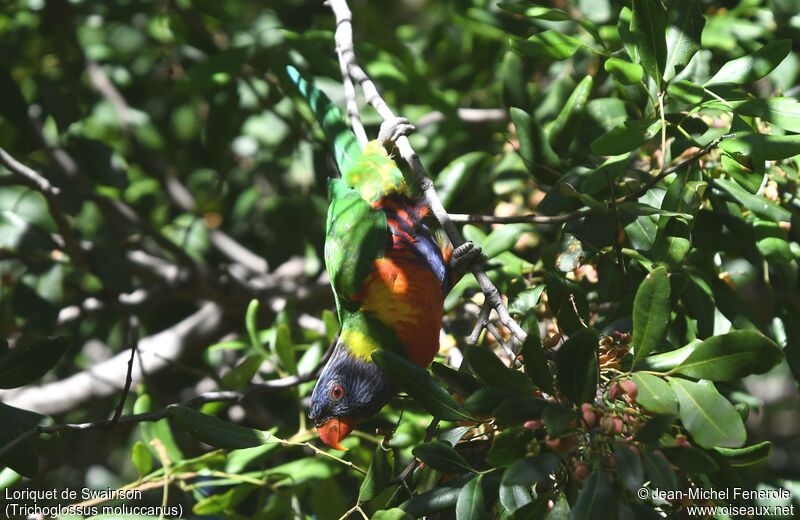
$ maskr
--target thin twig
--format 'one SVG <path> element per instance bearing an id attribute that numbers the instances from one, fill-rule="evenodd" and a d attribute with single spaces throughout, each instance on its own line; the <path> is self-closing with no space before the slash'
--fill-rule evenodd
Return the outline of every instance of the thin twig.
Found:
<path id="1" fill-rule="evenodd" d="M 56 224 L 63 239 L 65 249 L 74 263 L 79 266 L 84 267 L 88 266 L 86 259 L 75 235 L 67 220 L 66 216 L 61 207 L 59 196 L 61 191 L 37 172 L 17 160 L 0 146 L 0 163 L 13 173 L 22 179 L 42 194 L 47 204 L 49 212 Z"/>
<path id="2" fill-rule="evenodd" d="M 336 19 L 335 41 L 340 61 L 344 63 L 348 75 L 360 85 L 367 101 L 379 114 L 385 120 L 393 119 L 395 115 L 380 95 L 375 85 L 357 62 L 354 49 L 352 26 L 352 14 L 345 0 L 330 0 L 329 4 Z M 400 154 L 416 175 L 419 185 L 433 214 L 444 230 L 454 247 L 458 247 L 465 241 L 443 206 L 423 164 L 405 136 L 401 136 L 396 142 Z M 500 320 L 521 343 L 528 336 L 509 314 L 499 292 L 480 265 L 472 265 L 471 270 L 487 300 L 497 312 Z"/>
<path id="3" fill-rule="evenodd" d="M 268 390 L 285 389 L 309 381 L 314 378 L 330 356 L 336 341 L 334 340 L 315 368 L 308 373 L 281 378 L 254 385 L 244 391 L 209 391 L 173 404 L 188 407 L 195 407 L 212 402 L 224 402 L 228 401 L 239 402 L 254 394 Z M 168 406 L 158 411 L 119 416 L 116 420 L 106 420 L 82 423 L 59 423 L 47 426 L 37 426 L 21 433 L 11 441 L 0 448 L 0 460 L 7 453 L 23 442 L 37 436 L 65 431 L 81 431 L 107 428 L 123 424 L 137 424 L 143 422 L 152 422 L 169 417 Z M 319 449 L 307 443 L 293 443 L 299 445 L 306 445 L 319 453 Z M 325 456 L 337 458 L 327 453 L 322 452 Z M 360 467 L 356 470 L 363 471 Z M 292 441 L 281 441 L 287 443 Z"/>
<path id="4" fill-rule="evenodd" d="M 122 414 L 129 390 L 132 382 L 133 364 L 138 347 L 139 333 L 139 325 L 138 320 L 135 316 L 131 315 L 127 322 L 127 334 L 125 335 L 130 346 L 131 354 L 128 364 L 128 369 L 125 382 L 119 402 L 111 419 L 105 427 L 111 428 L 116 425 Z"/>
<path id="5" fill-rule="evenodd" d="M 531 214 L 507 216 L 482 215 L 474 214 L 450 214 L 450 217 L 453 222 L 461 224 L 472 223 L 497 224 L 527 223 L 540 224 L 559 224 L 580 218 L 589 214 L 593 211 L 588 208 L 584 208 L 575 212 L 560 215 L 546 216 L 548 215 Z"/>
<path id="6" fill-rule="evenodd" d="M 559 224 L 579 219 L 596 212 L 595 209 L 586 207 L 575 211 L 558 215 L 549 216 L 533 214 L 509 216 L 505 217 L 489 215 L 461 214 L 449 214 L 451 222 L 464 223 L 504 224 L 519 223 L 550 224 Z M 614 199 L 615 205 L 636 200 L 670 174 L 674 173 L 706 155 L 720 144 L 723 140 L 734 137 L 734 134 L 725 134 L 715 139 L 707 145 L 687 158 L 672 166 L 665 169 L 656 175 L 634 192 Z"/>
<path id="7" fill-rule="evenodd" d="M 717 147 L 722 141 L 729 138 L 733 138 L 736 134 L 730 133 L 719 136 L 704 147 L 687 158 L 672 166 L 664 170 L 634 192 L 628 195 L 618 198 L 615 202 L 620 203 L 636 200 L 666 177 L 675 172 L 690 164 L 709 153 L 713 149 Z"/>

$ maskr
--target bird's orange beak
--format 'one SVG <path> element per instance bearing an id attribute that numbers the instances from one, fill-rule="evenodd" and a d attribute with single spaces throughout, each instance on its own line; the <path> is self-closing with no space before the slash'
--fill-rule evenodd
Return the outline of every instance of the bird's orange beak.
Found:
<path id="1" fill-rule="evenodd" d="M 320 439 L 331 448 L 339 450 L 346 451 L 346 448 L 342 447 L 339 443 L 351 433 L 357 422 L 356 420 L 350 417 L 342 417 L 340 418 L 332 418 L 323 424 L 317 427 Z"/>

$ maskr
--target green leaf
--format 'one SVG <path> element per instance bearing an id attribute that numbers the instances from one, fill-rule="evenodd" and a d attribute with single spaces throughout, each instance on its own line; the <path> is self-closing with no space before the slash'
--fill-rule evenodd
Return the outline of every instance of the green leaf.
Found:
<path id="1" fill-rule="evenodd" d="M 267 443 L 262 445 L 249 448 L 235 449 L 228 452 L 226 458 L 225 471 L 229 473 L 240 473 L 246 468 L 261 463 L 269 456 L 270 452 L 281 446 L 276 442 L 272 443 Z M 272 428 L 266 433 L 274 434 L 278 428 Z"/>
<path id="2" fill-rule="evenodd" d="M 513 426 L 502 431 L 493 438 L 491 447 L 486 457 L 487 462 L 496 467 L 507 467 L 526 455 L 529 443 L 534 439 L 534 432 L 530 429 L 519 426 Z"/>
<path id="3" fill-rule="evenodd" d="M 487 258 L 491 259 L 506 251 L 510 250 L 523 234 L 534 231 L 534 227 L 528 224 L 509 224 L 494 229 L 487 237 L 481 246 Z"/>
<path id="4" fill-rule="evenodd" d="M 519 391 L 523 393 L 530 393 L 533 389 L 532 381 L 521 372 L 505 365 L 490 348 L 486 347 L 471 346 L 467 348 L 465 354 L 471 370 L 476 376 L 490 387 L 498 388 L 502 388 Z"/>
<path id="5" fill-rule="evenodd" d="M 7 405 L 0 401 L 0 422 L 3 426 L 0 430 L 0 448 L 15 440 L 18 436 L 35 428 L 45 417 L 37 413 Z M 18 444 L 12 449 L 0 458 L 0 466 L 7 466 L 17 473 L 33 479 L 38 471 L 38 457 L 33 444 L 29 438 Z"/>
<path id="6" fill-rule="evenodd" d="M 322 319 L 324 323 L 325 327 L 325 336 L 328 343 L 333 343 L 334 340 L 339 331 L 339 326 L 338 319 L 334 313 L 328 309 L 322 310 Z"/>
<path id="7" fill-rule="evenodd" d="M 0 470 L 0 492 L 1 492 L 17 483 L 22 479 L 22 475 L 16 472 L 12 469 L 7 467 Z"/>
<path id="8" fill-rule="evenodd" d="M 540 455 L 524 458 L 516 462 L 507 469 L 502 477 L 501 486 L 510 486 L 519 485 L 528 486 L 538 482 L 542 482 L 548 479 L 551 474 L 556 471 L 561 462 L 561 455 L 554 453 L 546 453 Z"/>
<path id="9" fill-rule="evenodd" d="M 665 34 L 667 20 L 666 11 L 659 0 L 632 0 L 633 16 L 631 21 L 630 30 L 633 36 L 637 38 L 637 46 L 639 54 L 640 62 L 649 77 L 655 81 L 659 90 L 661 90 L 662 77 L 664 73 L 667 56 L 666 38 Z"/>
<path id="10" fill-rule="evenodd" d="M 495 402 L 496 409 L 493 411 L 499 423 L 508 424 L 517 424 L 526 420 L 542 418 L 543 410 L 551 404 L 547 400 L 530 396 L 520 397 L 518 392 L 513 392 L 505 391 L 505 397 L 502 393 L 494 395 L 498 398 Z"/>
<path id="11" fill-rule="evenodd" d="M 460 487 L 439 487 L 425 493 L 413 497 L 400 505 L 400 508 L 408 513 L 415 518 L 419 518 L 429 514 L 451 508 L 456 504 L 460 491 Z"/>
<path id="12" fill-rule="evenodd" d="M 571 513 L 570 518 L 585 520 L 604 520 L 610 518 L 615 518 L 616 502 L 610 478 L 605 472 L 599 471 L 594 471 L 585 482 L 575 503 Z"/>
<path id="13" fill-rule="evenodd" d="M 654 414 L 667 414 L 678 415 L 678 406 L 677 397 L 669 384 L 660 377 L 650 374 L 636 372 L 632 374 L 632 378 L 638 389 L 636 401 L 648 411 Z"/>
<path id="14" fill-rule="evenodd" d="M 723 179 L 714 179 L 714 185 L 722 189 L 730 195 L 740 204 L 758 216 L 768 220 L 779 221 L 791 221 L 791 213 L 786 209 L 776 204 L 761 196 L 751 194 L 741 187 L 735 181 Z"/>
<path id="15" fill-rule="evenodd" d="M 746 116 L 757 117 L 769 122 L 776 126 L 792 132 L 800 132 L 800 103 L 796 98 L 782 97 L 781 98 L 761 99 L 750 99 L 745 101 L 739 102 L 734 101 L 729 103 L 738 114 Z"/>
<path id="16" fill-rule="evenodd" d="M 705 85 L 707 86 L 727 83 L 742 84 L 757 81 L 768 74 L 784 60 L 791 50 L 791 41 L 787 39 L 782 39 L 771 42 L 749 55 L 725 63 L 720 69 Z"/>
<path id="17" fill-rule="evenodd" d="M 691 214 L 678 212 L 654 207 L 644 203 L 638 202 L 625 202 L 617 206 L 618 209 L 629 214 L 639 216 L 658 215 L 668 217 L 679 217 L 687 219 L 691 219 L 693 218 Z"/>
<path id="18" fill-rule="evenodd" d="M 573 333 L 569 338 L 559 349 L 556 354 L 556 362 L 559 386 L 564 395 L 574 403 L 589 402 L 596 391 L 598 382 L 598 362 L 597 357 L 599 333 L 593 328 L 582 328 Z"/>
<path id="19" fill-rule="evenodd" d="M 475 472 L 469 463 L 451 446 L 447 443 L 436 441 L 434 442 L 428 442 L 418 445 L 412 450 L 412 454 L 433 469 L 445 473 L 460 473 L 464 471 Z"/>
<path id="20" fill-rule="evenodd" d="M 664 71 L 664 80 L 668 82 L 684 67 L 688 64 L 694 55 L 700 48 L 702 31 L 705 24 L 705 19 L 702 14 L 699 0 L 675 0 L 670 3 L 668 12 L 669 22 L 666 34 L 666 41 L 667 53 Z"/>
<path id="21" fill-rule="evenodd" d="M 548 433 L 551 437 L 556 437 L 562 435 L 568 431 L 574 429 L 578 423 L 579 417 L 576 411 L 571 408 L 554 402 L 548 401 L 542 412 L 542 418 L 547 429 Z"/>
<path id="22" fill-rule="evenodd" d="M 164 446 L 167 456 L 172 463 L 183 460 L 183 454 L 176 444 L 167 419 L 161 419 L 154 422 L 144 422 L 139 425 L 142 439 L 146 447 L 155 458 L 159 457 L 158 453 L 152 445 L 152 441 L 156 439 Z M 151 399 L 149 395 L 145 393 L 139 396 L 134 404 L 133 410 L 134 414 L 146 413 L 151 411 Z"/>
<path id="23" fill-rule="evenodd" d="M 37 339 L 9 350 L 0 359 L 0 388 L 6 389 L 20 387 L 30 383 L 40 378 L 52 368 L 64 354 L 72 343 L 70 338 L 63 336 Z"/>
<path id="24" fill-rule="evenodd" d="M 642 80 L 644 73 L 643 68 L 638 64 L 621 59 L 612 57 L 607 60 L 604 64 L 604 69 L 608 72 L 620 83 L 624 85 L 633 85 L 637 84 Z"/>
<path id="25" fill-rule="evenodd" d="M 731 465 L 735 467 L 744 467 L 757 464 L 769 459 L 772 452 L 772 441 L 764 441 L 754 445 L 738 448 L 733 448 L 715 447 L 714 450 L 726 458 Z"/>
<path id="26" fill-rule="evenodd" d="M 376 448 L 366 476 L 360 487 L 358 498 L 359 503 L 371 500 L 387 487 L 392 477 L 392 469 L 393 451 L 384 449 L 380 444 Z"/>
<path id="27" fill-rule="evenodd" d="M 581 80 L 565 103 L 557 116 L 545 129 L 552 149 L 558 153 L 565 153 L 574 139 L 583 116 L 583 111 L 591 93 L 593 82 L 592 76 L 586 76 Z"/>
<path id="28" fill-rule="evenodd" d="M 245 316 L 245 323 L 249 338 L 251 343 L 254 348 L 263 352 L 261 342 L 259 338 L 257 324 L 257 319 L 260 306 L 260 303 L 258 299 L 252 299 L 248 305 Z"/>
<path id="29" fill-rule="evenodd" d="M 559 9 L 552 8 L 535 5 L 525 5 L 528 3 L 509 3 L 501 2 L 497 6 L 512 13 L 526 16 L 535 19 L 541 19 L 551 21 L 565 21 L 573 19 L 569 14 Z"/>
<path id="30" fill-rule="evenodd" d="M 680 81 L 670 84 L 667 90 L 669 96 L 679 101 L 692 105 L 700 104 L 707 94 L 706 90 L 701 86 L 686 80 L 680 80 Z"/>
<path id="31" fill-rule="evenodd" d="M 482 179 L 485 179 L 485 172 L 493 158 L 484 152 L 469 152 L 451 161 L 440 173 L 434 182 L 441 201 L 445 208 L 452 211 L 455 206 L 467 199 L 473 199 L 476 194 L 476 186 L 480 185 Z"/>
<path id="32" fill-rule="evenodd" d="M 528 326 L 524 327 L 528 334 L 520 350 L 520 354 L 522 355 L 525 372 L 537 387 L 550 394 L 554 393 L 552 377 L 545 352 L 540 338 L 538 324 L 534 314 L 531 320 L 533 323 Z"/>
<path id="33" fill-rule="evenodd" d="M 591 144 L 591 149 L 594 153 L 602 155 L 620 155 L 633 150 L 641 146 L 655 135 L 661 129 L 661 122 L 653 119 L 647 119 L 645 120 L 629 120 L 618 126 L 594 140 Z"/>
<path id="34" fill-rule="evenodd" d="M 560 493 L 557 499 L 553 499 L 555 503 L 545 519 L 548 520 L 568 520 L 571 518 L 570 513 L 571 515 L 570 505 L 564 493 Z"/>
<path id="35" fill-rule="evenodd" d="M 636 433 L 635 438 L 639 441 L 651 446 L 657 446 L 661 438 L 673 424 L 678 419 L 677 415 L 665 414 L 667 415 L 656 415 L 644 424 Z"/>
<path id="36" fill-rule="evenodd" d="M 571 272 L 578 267 L 585 256 L 585 252 L 581 241 L 572 234 L 565 233 L 560 245 L 560 250 L 556 256 L 555 260 L 556 268 L 560 271 L 566 273 Z"/>
<path id="37" fill-rule="evenodd" d="M 247 355 L 236 367 L 235 367 L 224 374 L 222 378 L 222 387 L 229 389 L 239 389 L 243 388 L 249 384 L 257 372 L 263 361 L 263 356 L 259 353 Z"/>
<path id="38" fill-rule="evenodd" d="M 514 40 L 511 44 L 513 49 L 523 55 L 539 59 L 564 60 L 574 55 L 583 45 L 579 40 L 555 30 L 546 30 L 530 37 L 526 40 Z"/>
<path id="39" fill-rule="evenodd" d="M 671 372 L 699 379 L 708 379 L 714 381 L 725 381 L 742 378 L 751 374 L 761 374 L 771 369 L 782 361 L 783 353 L 779 346 L 761 333 L 750 330 L 743 330 L 712 337 L 700 343 L 688 357 Z"/>
<path id="40" fill-rule="evenodd" d="M 645 480 L 643 466 L 638 454 L 634 450 L 631 445 L 620 443 L 614 444 L 614 454 L 618 469 L 618 473 L 621 481 L 631 492 L 635 492 L 643 486 Z"/>
<path id="41" fill-rule="evenodd" d="M 469 395 L 479 389 L 483 386 L 475 376 L 465 371 L 460 371 L 438 362 L 434 361 L 431 365 L 431 370 L 436 377 L 446 383 L 450 390 L 465 395 Z"/>
<path id="42" fill-rule="evenodd" d="M 415 399 L 432 415 L 443 420 L 456 421 L 473 421 L 474 419 L 464 412 L 451 396 L 433 378 L 426 370 L 417 366 L 401 356 L 385 350 L 376 350 L 372 355 L 372 359 L 385 374 L 397 385 Z"/>
<path id="43" fill-rule="evenodd" d="M 691 474 L 710 473 L 716 472 L 719 468 L 715 461 L 703 450 L 692 446 L 677 446 L 673 447 L 662 447 L 661 451 L 673 465 L 686 472 Z"/>
<path id="44" fill-rule="evenodd" d="M 634 349 L 634 365 L 642 358 L 648 355 L 658 346 L 666 331 L 670 316 L 670 286 L 668 274 L 664 267 L 659 267 L 651 272 L 641 284 L 636 294 L 633 307 L 633 335 L 632 342 Z"/>
<path id="45" fill-rule="evenodd" d="M 763 160 L 781 160 L 790 158 L 800 154 L 800 135 L 773 135 L 757 133 L 739 133 L 735 138 L 722 141 L 719 146 L 722 150 L 735 157 L 751 157 Z"/>
<path id="46" fill-rule="evenodd" d="M 517 152 L 522 159 L 531 175 L 535 172 L 535 135 L 532 118 L 528 113 L 521 109 L 516 107 L 510 107 L 509 112 L 518 139 L 519 145 Z"/>
<path id="47" fill-rule="evenodd" d="M 647 370 L 665 372 L 674 368 L 684 361 L 695 349 L 702 341 L 696 340 L 680 348 L 660 354 L 649 356 L 643 359 L 638 367 L 639 370 Z"/>
<path id="48" fill-rule="evenodd" d="M 399 508 L 391 508 L 393 509 L 386 510 L 376 511 L 374 515 L 372 516 L 372 520 L 413 520 L 414 517 L 403 510 Z"/>
<path id="49" fill-rule="evenodd" d="M 746 441 L 746 434 L 742 420 L 733 405 L 717 391 L 712 382 L 708 381 L 694 382 L 679 378 L 671 377 L 669 381 L 678 398 L 680 417 L 684 426 L 698 445 L 709 448 L 717 446 L 724 447 L 740 447 Z"/>
<path id="50" fill-rule="evenodd" d="M 674 472 L 666 459 L 662 454 L 645 449 L 642 453 L 642 458 L 646 476 L 650 480 L 651 486 L 657 488 L 665 490 L 672 490 L 679 489 L 676 477 Z"/>
<path id="51" fill-rule="evenodd" d="M 151 472 L 153 468 L 153 460 L 146 446 L 140 441 L 136 441 L 133 446 L 131 452 L 131 460 L 140 477 L 144 476 Z"/>
<path id="52" fill-rule="evenodd" d="M 482 487 L 483 476 L 479 475 L 468 482 L 460 491 L 456 505 L 456 516 L 457 520 L 479 520 L 483 518 L 485 514 L 485 508 L 484 497 Z"/>
<path id="53" fill-rule="evenodd" d="M 262 431 L 237 425 L 183 406 L 173 405 L 166 409 L 175 422 L 179 426 L 193 437 L 200 441 L 213 446 L 225 449 L 235 449 L 255 447 L 271 441 L 273 435 Z"/>
<path id="54" fill-rule="evenodd" d="M 291 336 L 291 332 L 287 324 L 281 323 L 276 326 L 273 330 L 271 348 L 275 353 L 282 367 L 290 374 L 297 374 L 297 362 L 295 356 L 295 350 Z"/>
<path id="55" fill-rule="evenodd" d="M 509 312 L 513 315 L 524 316 L 536 306 L 539 302 L 542 294 L 545 288 L 545 284 L 540 284 L 532 288 L 524 290 L 518 294 L 509 307 Z"/>

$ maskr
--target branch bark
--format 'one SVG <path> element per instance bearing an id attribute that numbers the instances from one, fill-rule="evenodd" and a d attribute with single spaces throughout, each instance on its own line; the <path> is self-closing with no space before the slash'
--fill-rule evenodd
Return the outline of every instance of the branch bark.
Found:
<path id="1" fill-rule="evenodd" d="M 330 0 L 329 4 L 336 19 L 335 39 L 338 56 L 343 69 L 347 72 L 345 80 L 350 79 L 359 84 L 367 101 L 379 114 L 385 120 L 392 119 L 396 116 L 381 96 L 374 84 L 358 63 L 355 55 L 352 28 L 352 14 L 345 0 Z M 397 140 L 396 144 L 402 158 L 409 164 L 433 213 L 455 248 L 464 243 L 463 238 L 445 209 L 423 164 L 406 137 L 402 136 Z M 520 342 L 524 341 L 527 335 L 510 315 L 499 292 L 480 265 L 474 265 L 471 270 L 487 300 L 496 311 L 500 320 Z"/>
<path id="2" fill-rule="evenodd" d="M 74 409 L 93 399 L 106 398 L 124 389 L 130 353 L 126 350 L 107 360 L 62 380 L 38 385 L 31 385 L 15 390 L 0 391 L 0 399 L 7 404 L 46 415 L 60 414 Z M 217 303 L 206 302 L 195 313 L 169 328 L 139 341 L 139 362 L 133 367 L 131 375 L 132 384 L 137 384 L 143 379 L 144 373 L 151 375 L 167 368 L 175 361 L 190 351 L 207 346 L 224 332 L 223 309 Z"/>

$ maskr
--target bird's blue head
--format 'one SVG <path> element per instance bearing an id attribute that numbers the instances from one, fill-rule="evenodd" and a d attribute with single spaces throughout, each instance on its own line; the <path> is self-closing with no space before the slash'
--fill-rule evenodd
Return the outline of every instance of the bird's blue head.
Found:
<path id="1" fill-rule="evenodd" d="M 344 450 L 339 443 L 349 434 L 358 422 L 374 415 L 397 393 L 397 388 L 381 371 L 373 362 L 364 360 L 352 355 L 348 347 L 340 340 L 335 347 L 331 357 L 323 369 L 312 393 L 309 413 L 309 417 L 317 427 L 321 440 L 334 449 Z"/>

